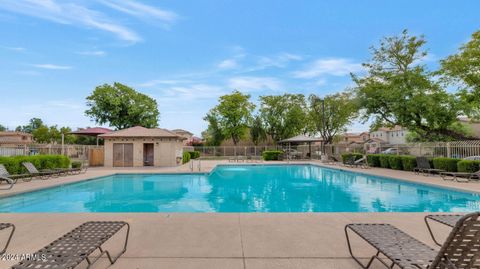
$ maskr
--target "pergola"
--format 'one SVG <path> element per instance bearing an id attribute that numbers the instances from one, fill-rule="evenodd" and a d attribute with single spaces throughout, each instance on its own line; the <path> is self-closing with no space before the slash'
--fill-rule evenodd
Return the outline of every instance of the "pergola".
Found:
<path id="1" fill-rule="evenodd" d="M 321 138 L 310 137 L 303 135 L 300 135 L 279 141 L 280 144 L 286 144 L 288 145 L 289 153 L 290 155 L 290 148 L 292 144 L 296 145 L 301 144 L 308 144 L 309 148 L 309 154 L 310 158 L 312 157 L 311 150 L 311 144 L 317 142 L 321 142 L 324 140 Z"/>
<path id="2" fill-rule="evenodd" d="M 87 136 L 91 136 L 96 137 L 97 147 L 99 143 L 99 138 L 98 136 L 102 134 L 106 134 L 112 132 L 113 130 L 107 128 L 101 127 L 95 127 L 91 128 L 88 128 L 70 132 L 70 134 Z"/>

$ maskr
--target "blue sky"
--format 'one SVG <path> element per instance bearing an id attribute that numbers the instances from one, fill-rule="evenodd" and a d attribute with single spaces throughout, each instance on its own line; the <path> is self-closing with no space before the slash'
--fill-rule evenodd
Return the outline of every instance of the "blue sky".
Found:
<path id="1" fill-rule="evenodd" d="M 158 102 L 161 115 L 160 126 L 164 128 L 185 128 L 199 135 L 207 126 L 202 119 L 206 112 L 216 104 L 218 97 L 235 89 L 250 93 L 256 102 L 258 95 L 290 93 L 317 94 L 321 96 L 342 90 L 352 85 L 348 72 L 361 72 L 360 63 L 369 59 L 369 47 L 379 41 L 381 37 L 400 33 L 405 28 L 414 34 L 425 34 L 430 55 L 424 62 L 435 69 L 438 60 L 455 52 L 462 43 L 466 42 L 474 31 L 480 29 L 480 1 L 338 1 L 246 1 L 208 1 L 72 0 L 1 0 L 0 5 L 0 90 L 2 102 L 0 109 L 0 123 L 11 128 L 27 122 L 31 117 L 41 117 L 46 123 L 75 128 L 96 125 L 84 115 L 86 98 L 96 86 L 104 83 L 121 82 L 155 98 Z M 368 127 L 360 124 L 355 124 L 349 129 L 357 131 Z"/>

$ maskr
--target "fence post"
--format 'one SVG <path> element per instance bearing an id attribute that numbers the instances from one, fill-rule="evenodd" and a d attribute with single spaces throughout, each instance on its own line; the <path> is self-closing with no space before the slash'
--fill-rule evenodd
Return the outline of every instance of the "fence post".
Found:
<path id="1" fill-rule="evenodd" d="M 446 149 L 447 147 L 447 157 L 450 158 L 451 158 L 451 147 L 450 142 L 447 142 Z"/>

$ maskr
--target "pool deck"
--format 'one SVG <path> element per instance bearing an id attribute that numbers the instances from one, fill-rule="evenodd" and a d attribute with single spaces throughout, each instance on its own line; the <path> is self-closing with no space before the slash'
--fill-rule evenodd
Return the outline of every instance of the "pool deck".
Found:
<path id="1" fill-rule="evenodd" d="M 434 246 L 423 221 L 424 213 L 235 213 L 85 213 L 57 214 L 35 213 L 21 214 L 3 213 L 0 221 L 15 223 L 17 229 L 7 253 L 12 254 L 25 254 L 34 252 L 85 221 L 96 220 L 124 220 L 131 224 L 131 233 L 127 252 L 111 268 L 227 268 L 280 268 L 361 268 L 349 257 L 343 228 L 346 224 L 354 222 L 370 222 L 394 224 L 427 244 Z M 119 169 L 92 168 L 85 174 L 43 181 L 39 180 L 18 184 L 9 192 L 2 191 L 1 194 L 27 191 L 118 173 L 187 173 L 191 171 L 188 165 L 169 168 Z M 442 180 L 439 176 L 426 177 L 408 172 L 380 169 L 362 169 L 333 166 L 342 169 L 453 188 L 480 192 L 480 183 L 460 183 Z M 354 240 L 354 246 L 358 246 L 358 255 L 365 258 L 374 253 L 358 240 Z M 207 172 L 220 163 L 229 163 L 216 161 L 202 161 L 201 172 Z M 112 247 L 113 251 L 119 250 L 121 236 L 117 236 L 107 247 Z M 435 225 L 435 231 L 440 235 L 446 236 L 449 230 L 440 225 Z M 5 268 L 17 262 L 2 260 L 0 264 L 0 268 Z M 93 268 L 107 268 L 107 261 L 103 259 Z M 0 242 L 4 242 L 5 231 L 0 233 Z M 384 268 L 377 264 L 371 268 Z"/>

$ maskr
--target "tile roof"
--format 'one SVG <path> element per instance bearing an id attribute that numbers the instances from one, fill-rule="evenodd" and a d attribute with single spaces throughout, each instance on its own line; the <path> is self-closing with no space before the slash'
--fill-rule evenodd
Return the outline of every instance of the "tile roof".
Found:
<path id="1" fill-rule="evenodd" d="M 134 126 L 136 127 L 133 127 L 105 134 L 99 135 L 99 137 L 154 137 L 173 138 L 186 139 L 166 129 L 158 128 L 147 128 L 139 126 Z"/>

